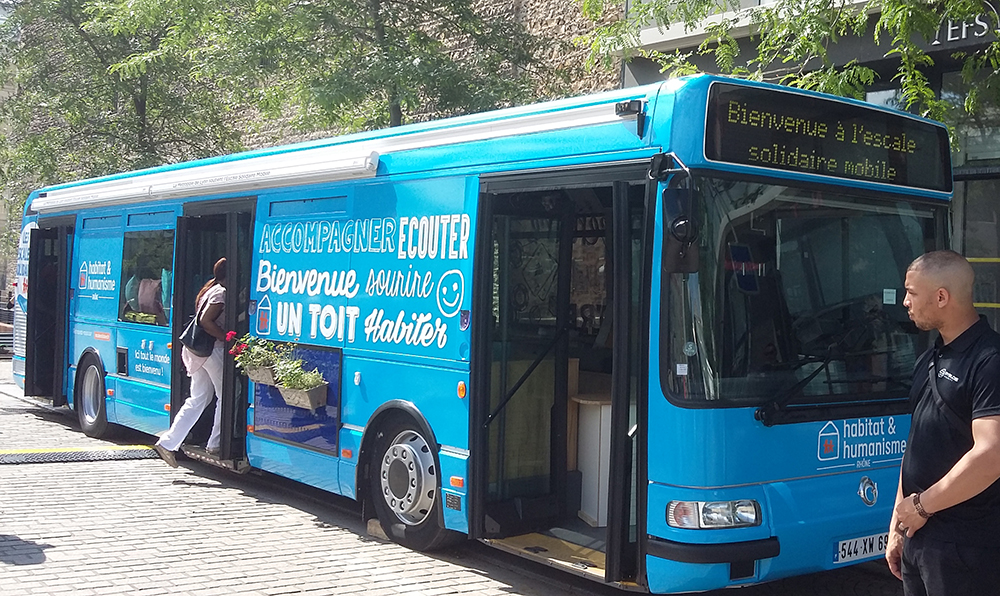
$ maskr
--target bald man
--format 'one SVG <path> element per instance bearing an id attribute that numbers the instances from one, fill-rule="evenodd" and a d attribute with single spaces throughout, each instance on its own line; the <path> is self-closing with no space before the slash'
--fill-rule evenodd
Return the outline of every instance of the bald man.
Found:
<path id="1" fill-rule="evenodd" d="M 975 310 L 972 300 L 974 273 L 967 260 L 955 251 L 928 252 L 915 260 L 906 271 L 904 304 L 918 329 L 939 331 L 939 338 L 917 361 L 910 395 L 913 415 L 889 532 L 886 556 L 891 572 L 902 580 L 905 596 L 1000 595 L 1000 396 L 1000 337 Z"/>

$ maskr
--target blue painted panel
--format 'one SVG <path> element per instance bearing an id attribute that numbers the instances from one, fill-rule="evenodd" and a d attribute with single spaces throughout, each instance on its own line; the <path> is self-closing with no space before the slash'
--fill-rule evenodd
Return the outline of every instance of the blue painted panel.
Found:
<path id="1" fill-rule="evenodd" d="M 712 409 L 689 409 L 672 406 L 660 393 L 651 391 L 649 414 L 659 432 L 650 434 L 649 442 L 650 454 L 671 453 L 671 458 L 651 457 L 649 465 L 650 481 L 694 487 L 719 487 L 899 466 L 905 449 L 910 423 L 909 416 L 883 416 L 871 418 L 824 421 L 766 427 L 754 418 L 754 408 Z M 675 440 L 683 435 L 684 441 Z"/>
<path id="2" fill-rule="evenodd" d="M 269 215 L 273 217 L 306 216 L 323 214 L 336 215 L 346 215 L 347 196 L 334 197 L 309 198 L 282 200 L 276 200 L 271 203 Z"/>
<path id="3" fill-rule="evenodd" d="M 692 564 L 663 559 L 647 555 L 646 560 L 646 574 L 650 593 L 668 593 L 701 592 L 718 588 L 729 584 L 730 563 L 710 564 Z M 747 583 L 745 579 L 741 582 L 732 582 L 738 584 Z"/>
<path id="4" fill-rule="evenodd" d="M 335 494 L 341 494 L 338 482 L 338 458 L 324 453 L 296 447 L 273 441 L 261 436 L 249 435 L 247 439 L 248 460 L 251 466 L 280 475 Z"/>
<path id="5" fill-rule="evenodd" d="M 356 468 L 360 452 L 363 435 L 362 431 L 342 427 L 340 434 L 340 453 L 341 457 L 340 468 L 340 494 L 353 497 L 356 495 Z M 350 451 L 350 457 L 344 454 Z"/>
<path id="6" fill-rule="evenodd" d="M 110 421 L 151 434 L 156 434 L 169 428 L 169 413 L 165 407 L 170 401 L 170 390 L 168 386 L 157 386 L 120 377 L 113 377 L 109 375 L 105 382 L 114 381 L 116 388 L 113 399 L 108 399 Z"/>
<path id="7" fill-rule="evenodd" d="M 456 177 L 395 183 L 379 182 L 360 183 L 346 196 L 349 219 L 309 214 L 261 219 L 256 224 L 254 271 L 254 332 L 261 337 L 335 347 L 370 349 L 381 352 L 461 361 L 469 358 L 472 263 L 478 194 L 478 179 Z M 302 193 L 286 192 L 261 195 L 259 213 L 267 213 L 275 201 L 289 201 Z"/>
<path id="8" fill-rule="evenodd" d="M 375 410 L 383 403 L 391 399 L 398 399 L 410 402 L 422 413 L 431 427 L 438 444 L 463 449 L 468 449 L 468 399 L 458 398 L 457 389 L 459 381 L 469 382 L 469 371 L 467 366 L 463 369 L 442 368 L 431 363 L 421 364 L 393 361 L 376 354 L 369 354 L 365 357 L 352 355 L 345 350 L 344 363 L 344 396 L 341 414 L 343 423 L 364 427 L 368 425 Z"/>
<path id="9" fill-rule="evenodd" d="M 112 228 L 116 229 L 121 227 L 122 223 L 122 219 L 120 215 L 115 215 L 113 216 L 107 216 L 85 217 L 82 221 L 82 226 L 84 230 L 108 229 Z"/>
<path id="10" fill-rule="evenodd" d="M 99 324 L 75 322 L 71 322 L 69 326 L 69 362 L 73 365 L 78 364 L 83 353 L 88 348 L 92 348 L 99 356 L 106 372 L 115 373 L 117 335 L 117 331 L 114 327 L 110 327 L 106 324 Z"/>
<path id="11" fill-rule="evenodd" d="M 348 346 L 392 354 L 402 354 L 460 361 L 469 359 L 472 264 L 478 195 L 477 178 L 451 178 L 373 185 L 357 191 L 354 217 L 383 219 L 383 231 L 391 229 L 391 233 L 383 236 L 390 250 L 356 253 L 352 259 L 352 269 L 357 272 L 360 289 L 349 301 L 360 310 L 356 338 Z M 383 396 L 380 401 L 395 397 Z"/>
<path id="12" fill-rule="evenodd" d="M 764 517 L 764 527 L 741 530 L 672 530 L 666 533 L 662 530 L 666 502 L 673 498 L 695 499 L 695 493 L 672 487 L 650 485 L 650 534 L 677 541 L 695 544 L 735 542 L 776 535 L 780 543 L 779 557 L 758 561 L 757 580 L 772 581 L 788 577 L 833 569 L 842 565 L 837 562 L 836 547 L 840 541 L 886 532 L 895 495 L 899 471 L 894 467 L 863 472 L 730 489 L 726 491 L 706 492 L 701 500 L 737 498 L 738 493 L 755 493 L 760 500 Z M 714 589 L 746 581 L 729 582 L 727 565 L 699 565 L 679 563 L 648 557 L 650 589 L 654 592 Z M 879 497 L 874 507 L 866 506 L 857 495 L 860 479 L 864 474 L 877 485 Z M 878 554 L 870 559 L 882 558 Z"/>
<path id="13" fill-rule="evenodd" d="M 75 397 L 74 393 L 75 389 L 75 382 L 77 367 L 74 365 L 70 365 L 67 370 L 67 386 L 66 390 L 67 400 L 67 404 L 70 409 L 75 408 Z M 20 385 L 23 390 L 23 375 L 21 379 L 22 384 Z"/>
<path id="14" fill-rule="evenodd" d="M 105 391 L 106 389 L 105 405 L 106 417 L 109 422 L 115 422 L 118 418 L 116 408 L 117 403 L 115 400 L 107 398 L 107 391 L 117 396 L 119 385 L 115 376 L 109 374 L 105 376 Z"/>
<path id="15" fill-rule="evenodd" d="M 121 277 L 121 262 L 123 246 L 122 230 L 118 228 L 77 234 L 76 246 L 71 267 L 71 314 L 78 317 L 109 322 L 118 320 L 118 313 Z"/>
<path id="16" fill-rule="evenodd" d="M 449 452 L 443 451 L 438 453 L 441 470 L 442 498 L 446 499 L 442 503 L 443 516 L 446 528 L 465 533 L 469 532 L 468 517 L 468 497 L 467 490 L 469 478 L 468 473 L 468 456 Z M 444 494 L 450 494 L 456 498 L 460 506 L 459 510 L 444 506 L 447 501 Z M 458 488 L 451 486 L 450 479 L 454 477 L 463 478 L 463 488 Z"/>
<path id="17" fill-rule="evenodd" d="M 357 499 L 357 492 L 355 489 L 355 480 L 357 477 L 357 467 L 355 462 L 343 459 L 339 461 L 339 494 L 351 498 Z"/>
<path id="18" fill-rule="evenodd" d="M 171 350 L 167 348 L 171 340 L 169 328 L 149 325 L 123 323 L 119 329 L 117 335 L 117 347 L 127 349 L 127 368 L 125 376 L 138 381 L 148 381 L 169 386 L 171 378 Z"/>
<path id="19" fill-rule="evenodd" d="M 276 387 L 254 383 L 254 400 L 253 419 L 254 433 L 263 437 L 269 437 L 295 444 L 299 444 L 337 455 L 338 451 L 339 410 L 340 400 L 341 350 L 311 349 L 300 345 L 294 350 L 293 357 L 302 359 L 305 370 L 320 369 L 328 383 L 326 406 L 315 411 L 287 405 Z"/>
<path id="20" fill-rule="evenodd" d="M 165 228 L 171 228 L 175 225 L 177 214 L 173 211 L 159 211 L 153 212 L 135 213 L 128 215 L 127 223 L 128 227 L 153 226 Z"/>
<path id="21" fill-rule="evenodd" d="M 251 332 L 259 336 L 281 341 L 293 341 L 339 348 L 353 338 L 358 318 L 357 308 L 348 307 L 348 299 L 360 290 L 356 272 L 351 269 L 351 260 L 355 248 L 361 251 L 355 232 L 358 221 L 327 213 L 304 213 L 297 209 L 276 208 L 281 217 L 258 218 L 255 224 L 255 251 L 253 262 L 254 280 L 252 284 Z M 298 189 L 260 194 L 257 213 L 270 213 L 274 205 L 290 204 L 337 195 L 337 202 L 344 201 L 349 213 L 353 202 L 353 192 L 342 186 L 327 191 Z M 364 222 L 370 228 L 375 222 Z M 376 250 L 369 244 L 364 248 Z"/>

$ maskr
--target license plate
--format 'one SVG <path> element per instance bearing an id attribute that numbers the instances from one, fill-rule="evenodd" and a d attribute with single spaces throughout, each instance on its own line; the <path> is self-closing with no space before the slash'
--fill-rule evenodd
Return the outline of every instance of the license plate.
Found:
<path id="1" fill-rule="evenodd" d="M 885 554 L 888 541 L 888 532 L 882 533 L 846 540 L 840 541 L 833 553 L 833 564 L 841 564 Z"/>

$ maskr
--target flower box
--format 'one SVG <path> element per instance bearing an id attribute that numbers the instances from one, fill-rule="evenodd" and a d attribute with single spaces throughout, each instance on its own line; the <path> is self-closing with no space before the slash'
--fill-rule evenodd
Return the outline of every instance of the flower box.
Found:
<path id="1" fill-rule="evenodd" d="M 265 367 L 254 367 L 245 369 L 246 376 L 252 381 L 256 383 L 270 385 L 276 385 L 275 371 L 273 366 L 269 366 Z"/>
<path id="2" fill-rule="evenodd" d="M 328 383 L 324 383 L 306 390 L 288 388 L 278 385 L 277 387 L 284 402 L 289 406 L 308 409 L 314 412 L 320 408 L 326 406 L 328 387 Z"/>

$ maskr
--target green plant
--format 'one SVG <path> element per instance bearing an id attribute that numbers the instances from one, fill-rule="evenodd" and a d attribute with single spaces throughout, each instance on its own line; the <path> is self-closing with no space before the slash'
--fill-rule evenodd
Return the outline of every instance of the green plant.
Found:
<path id="1" fill-rule="evenodd" d="M 292 347 L 287 344 L 280 344 L 247 334 L 238 340 L 230 351 L 234 356 L 235 363 L 243 371 L 249 369 L 276 366 L 282 362 L 287 361 Z"/>
<path id="2" fill-rule="evenodd" d="M 302 361 L 299 359 L 289 359 L 279 363 L 276 367 L 276 378 L 279 385 L 291 389 L 307 390 L 325 383 L 326 382 L 321 372 L 315 368 L 311 371 L 306 371 L 302 366 Z"/>
<path id="3" fill-rule="evenodd" d="M 304 370 L 302 359 L 292 358 L 292 345 L 287 343 L 277 343 L 248 334 L 237 340 L 230 352 L 233 355 L 237 366 L 242 370 L 265 367 L 273 367 L 275 381 L 280 385 L 288 388 L 306 390 L 326 382 L 321 372 L 316 369 L 309 371 Z M 226 340 L 232 340 L 236 333 L 230 332 Z"/>

